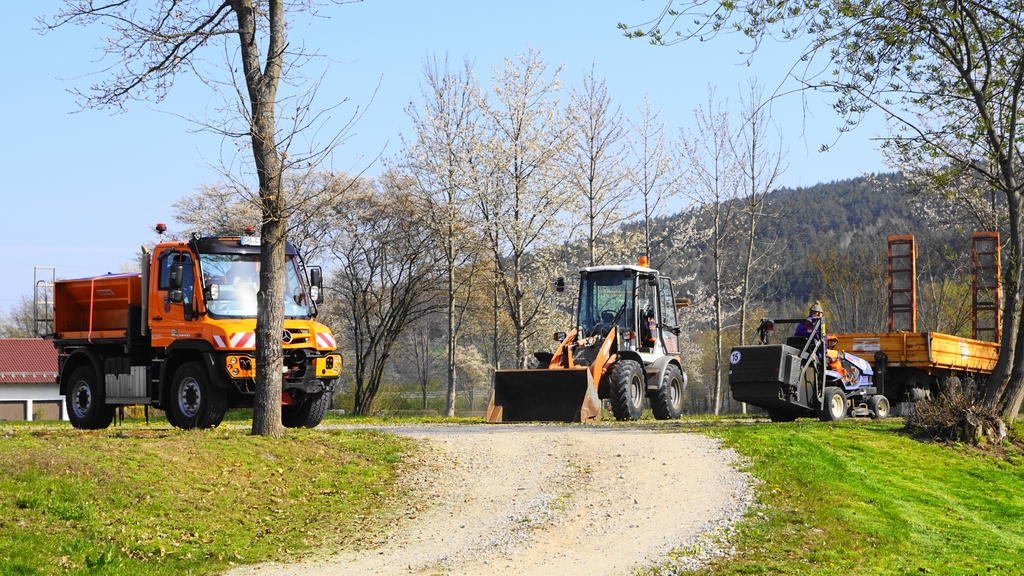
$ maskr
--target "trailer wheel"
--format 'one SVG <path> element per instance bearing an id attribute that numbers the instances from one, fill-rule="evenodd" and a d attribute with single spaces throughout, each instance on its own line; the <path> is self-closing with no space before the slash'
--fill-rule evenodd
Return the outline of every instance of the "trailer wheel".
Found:
<path id="1" fill-rule="evenodd" d="M 617 420 L 638 420 L 642 414 L 644 397 L 644 381 L 642 367 L 635 360 L 619 360 L 612 365 L 610 380 L 612 411 Z"/>
<path id="2" fill-rule="evenodd" d="M 81 366 L 72 372 L 65 401 L 68 418 L 73 426 L 80 429 L 100 429 L 108 427 L 112 421 L 115 414 L 115 406 L 105 404 L 105 394 L 100 388 L 94 371 L 91 366 Z"/>
<path id="3" fill-rule="evenodd" d="M 168 407 L 173 425 L 183 429 L 216 427 L 222 420 L 227 409 L 227 398 L 225 393 L 211 384 L 201 363 L 193 361 L 182 364 L 175 373 L 172 382 Z"/>
<path id="4" fill-rule="evenodd" d="M 882 419 L 888 418 L 890 415 L 890 405 L 888 399 L 882 395 L 874 395 L 868 401 L 868 405 L 872 417 Z"/>
<path id="5" fill-rule="evenodd" d="M 819 417 L 821 421 L 837 421 L 843 419 L 847 414 L 846 395 L 839 387 L 826 387 L 823 394 L 822 405 L 819 411 Z"/>
<path id="6" fill-rule="evenodd" d="M 682 415 L 683 400 L 686 384 L 686 380 L 680 369 L 675 364 L 670 364 L 666 367 L 662 382 L 651 403 L 652 411 L 656 419 L 662 420 L 669 419 L 677 419 Z"/>
<path id="7" fill-rule="evenodd" d="M 796 412 L 778 409 L 768 409 L 768 415 L 771 422 L 791 422 L 796 420 L 798 416 Z"/>
<path id="8" fill-rule="evenodd" d="M 288 428 L 314 428 L 320 423 L 330 402 L 330 393 L 325 391 L 314 394 L 304 394 L 299 402 L 282 407 L 282 425 Z"/>

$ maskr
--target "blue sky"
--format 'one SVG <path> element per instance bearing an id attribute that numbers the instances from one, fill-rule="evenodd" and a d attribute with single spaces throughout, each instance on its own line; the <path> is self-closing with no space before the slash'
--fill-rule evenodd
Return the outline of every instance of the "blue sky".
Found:
<path id="1" fill-rule="evenodd" d="M 0 163 L 7 182 L 0 221 L 0 309 L 6 310 L 32 291 L 33 266 L 54 266 L 62 279 L 116 272 L 119 263 L 131 259 L 142 242 L 155 240 L 154 224 L 165 221 L 173 230 L 172 203 L 204 183 L 216 183 L 222 150 L 232 148 L 218 136 L 198 132 L 182 116 L 202 115 L 219 103 L 205 86 L 191 79 L 182 79 L 163 103 L 132 102 L 126 114 L 97 110 L 79 111 L 69 89 L 88 86 L 94 78 L 85 74 L 99 69 L 101 27 L 69 28 L 39 36 L 34 17 L 58 10 L 56 2 L 17 2 L 8 7 L 0 24 L 0 42 L 9 57 L 0 61 L 4 81 L 0 101 L 4 137 L 0 143 Z M 324 106 L 349 99 L 335 111 L 328 127 L 339 126 L 358 110 L 366 110 L 332 160 L 335 169 L 366 168 L 372 176 L 379 168 L 369 162 L 383 151 L 385 155 L 399 151 L 399 133 L 410 131 L 405 106 L 419 100 L 422 63 L 429 54 L 447 55 L 455 64 L 468 57 L 482 85 L 486 85 L 492 69 L 532 46 L 541 49 L 551 69 L 563 64 L 566 89 L 577 86 L 592 64 L 625 114 L 634 114 L 646 94 L 674 137 L 680 127 L 693 128 L 693 108 L 706 103 L 709 84 L 738 111 L 739 90 L 755 77 L 770 91 L 780 84 L 798 55 L 798 46 L 767 42 L 748 67 L 739 51 L 750 45 L 737 35 L 661 48 L 623 38 L 615 23 L 645 21 L 661 7 L 660 0 L 627 0 L 484 2 L 477 0 L 437 0 L 433 2 L 366 0 L 362 3 L 325 7 L 322 19 L 296 18 L 289 37 L 331 58 L 317 101 Z M 780 100 L 771 111 L 782 131 L 788 166 L 782 185 L 805 186 L 886 170 L 874 139 L 885 131 L 884 120 L 875 113 L 855 132 L 844 135 L 826 154 L 818 152 L 819 145 L 836 141 L 838 120 L 824 94 L 810 94 L 804 102 L 797 95 Z"/>

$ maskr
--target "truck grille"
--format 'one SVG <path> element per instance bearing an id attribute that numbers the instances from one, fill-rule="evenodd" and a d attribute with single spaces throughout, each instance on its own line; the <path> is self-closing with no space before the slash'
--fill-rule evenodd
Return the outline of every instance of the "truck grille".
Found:
<path id="1" fill-rule="evenodd" d="M 290 328 L 285 330 L 290 334 L 291 339 L 286 345 L 295 346 L 304 346 L 308 344 L 310 340 L 310 333 L 308 329 L 298 328 Z"/>

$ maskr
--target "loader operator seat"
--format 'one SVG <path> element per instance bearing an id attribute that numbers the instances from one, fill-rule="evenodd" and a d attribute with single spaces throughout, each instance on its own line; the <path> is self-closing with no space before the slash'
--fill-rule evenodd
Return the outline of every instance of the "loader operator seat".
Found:
<path id="1" fill-rule="evenodd" d="M 615 319 L 615 311 L 611 310 L 602 310 L 600 313 L 601 320 L 592 326 L 589 331 L 591 336 L 606 336 L 610 330 Z"/>

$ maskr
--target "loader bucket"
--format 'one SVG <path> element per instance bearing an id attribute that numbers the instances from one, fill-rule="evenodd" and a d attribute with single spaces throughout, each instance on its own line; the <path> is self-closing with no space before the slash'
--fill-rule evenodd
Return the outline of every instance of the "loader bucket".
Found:
<path id="1" fill-rule="evenodd" d="M 487 410 L 486 421 L 490 423 L 503 422 L 534 421 L 584 422 L 601 419 L 600 401 L 589 370 L 585 368 L 569 369 L 504 370 L 495 372 L 493 396 Z"/>

